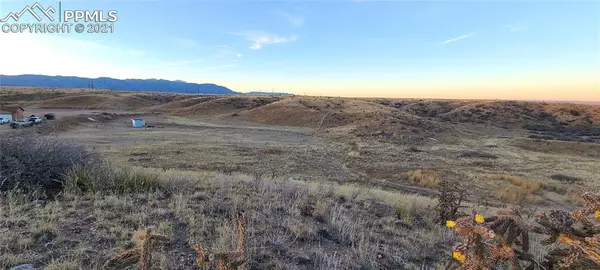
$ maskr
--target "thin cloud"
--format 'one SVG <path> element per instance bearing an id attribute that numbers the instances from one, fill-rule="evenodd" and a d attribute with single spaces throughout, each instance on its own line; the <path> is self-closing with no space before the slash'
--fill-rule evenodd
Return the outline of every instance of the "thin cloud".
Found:
<path id="1" fill-rule="evenodd" d="M 469 38 L 475 35 L 471 33 L 467 34 L 466 34 L 456 37 L 443 41 L 442 44 L 447 44 L 455 42 Z"/>
<path id="2" fill-rule="evenodd" d="M 282 11 L 275 11 L 275 14 L 280 17 L 286 20 L 290 24 L 295 27 L 299 27 L 303 26 L 305 22 L 305 18 L 301 16 L 292 14 L 288 12 Z"/>
<path id="3" fill-rule="evenodd" d="M 238 35 L 243 37 L 247 40 L 252 42 L 249 48 L 253 50 L 258 50 L 262 48 L 267 45 L 288 43 L 296 41 L 298 38 L 298 36 L 294 35 L 288 37 L 276 35 L 258 31 L 244 31 L 246 32 L 234 33 L 232 34 Z"/>
<path id="4" fill-rule="evenodd" d="M 218 47 L 217 45 L 218 51 L 219 52 L 215 55 L 219 58 L 226 58 L 233 57 L 238 58 L 236 59 L 242 58 L 243 55 L 235 51 L 232 47 L 225 45 L 219 45 Z"/>
<path id="5" fill-rule="evenodd" d="M 175 38 L 171 38 L 171 43 L 175 46 L 181 49 L 189 49 L 194 48 L 198 46 L 198 43 L 193 40 L 185 38 L 179 37 L 173 37 Z"/>

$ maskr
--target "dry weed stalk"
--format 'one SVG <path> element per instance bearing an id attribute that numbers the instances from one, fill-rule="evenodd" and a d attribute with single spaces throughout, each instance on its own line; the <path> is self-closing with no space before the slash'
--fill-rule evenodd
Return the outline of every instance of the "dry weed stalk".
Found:
<path id="1" fill-rule="evenodd" d="M 438 193 L 438 205 L 437 203 L 436 208 L 438 215 L 438 222 L 443 225 L 445 224 L 447 220 L 454 220 L 460 215 L 459 210 L 463 201 L 465 198 L 466 191 L 460 185 L 457 181 L 450 181 L 446 179 L 442 179 L 440 183 L 440 189 Z"/>
<path id="2" fill-rule="evenodd" d="M 118 269 L 122 269 L 133 265 L 139 263 L 140 270 L 148 270 L 152 268 L 151 256 L 152 248 L 156 246 L 159 241 L 165 242 L 170 240 L 165 236 L 152 234 L 150 228 L 142 230 L 136 230 L 133 234 L 132 240 L 135 244 L 134 248 L 127 250 L 116 255 L 111 258 L 103 265 L 103 269 L 107 270 Z"/>
<path id="3" fill-rule="evenodd" d="M 199 265 L 203 265 L 208 262 L 218 261 L 218 270 L 248 270 L 245 253 L 246 241 L 246 223 L 244 214 L 238 214 L 237 218 L 238 234 L 237 249 L 234 251 L 230 251 L 215 253 L 208 252 L 201 244 L 194 245 L 192 248 L 197 252 L 197 258 L 196 263 Z"/>

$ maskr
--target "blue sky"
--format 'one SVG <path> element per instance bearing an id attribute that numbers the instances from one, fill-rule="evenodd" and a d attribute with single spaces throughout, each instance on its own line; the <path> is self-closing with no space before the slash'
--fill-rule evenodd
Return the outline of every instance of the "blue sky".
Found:
<path id="1" fill-rule="evenodd" d="M 517 98 L 558 99 L 575 96 L 579 99 L 600 99 L 597 77 L 600 77 L 600 1 L 569 1 L 553 2 L 531 1 L 255 1 L 131 1 L 62 1 L 62 9 L 117 10 L 119 17 L 113 34 L 0 34 L 2 52 L 0 73 L 8 74 L 29 73 L 96 77 L 181 79 L 186 81 L 219 83 L 238 91 L 271 90 L 315 95 L 360 96 L 489 98 Z M 0 1 L 0 16 L 16 11 L 33 2 L 21 1 Z M 56 1 L 39 1 L 44 6 L 58 6 Z M 27 60 L 13 51 L 26 51 Z"/>

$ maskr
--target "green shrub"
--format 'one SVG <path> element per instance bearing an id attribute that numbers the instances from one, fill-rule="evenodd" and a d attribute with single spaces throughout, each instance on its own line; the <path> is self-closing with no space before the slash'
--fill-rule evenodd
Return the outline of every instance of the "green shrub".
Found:
<path id="1" fill-rule="evenodd" d="M 137 171 L 133 169 L 129 168 L 123 168 L 116 171 L 116 172 L 112 177 L 112 181 L 113 185 L 112 190 L 119 193 L 127 193 L 144 192 L 156 190 L 160 188 L 160 182 L 159 175 L 151 172 Z"/>
<path id="2" fill-rule="evenodd" d="M 162 187 L 158 173 L 140 171 L 129 168 L 105 169 L 112 168 L 108 166 L 102 167 L 87 168 L 79 166 L 75 166 L 67 172 L 64 183 L 66 191 L 72 193 L 78 194 L 89 193 L 115 193 L 119 194 L 128 193 L 146 192 L 156 190 Z"/>

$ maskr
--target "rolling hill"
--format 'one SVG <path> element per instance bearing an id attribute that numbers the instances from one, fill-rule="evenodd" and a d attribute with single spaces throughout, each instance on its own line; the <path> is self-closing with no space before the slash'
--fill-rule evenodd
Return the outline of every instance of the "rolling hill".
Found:
<path id="1" fill-rule="evenodd" d="M 341 98 L 298 96 L 257 96 L 242 94 L 201 96 L 167 93 L 143 93 L 81 89 L 62 89 L 58 90 L 10 87 L 3 87 L 4 91 L 0 95 L 0 104 L 18 104 L 32 108 L 55 109 L 81 109 L 158 112 L 165 113 L 181 117 L 208 117 L 227 121 L 237 119 L 266 125 L 308 127 L 320 130 L 325 129 L 332 134 L 342 133 L 360 137 L 375 137 L 402 143 L 415 143 L 434 137 L 440 138 L 464 136 L 480 130 L 493 128 L 499 132 L 517 131 L 527 133 L 530 138 L 600 143 L 600 106 L 580 104 L 515 101 L 473 100 L 382 99 Z"/>

